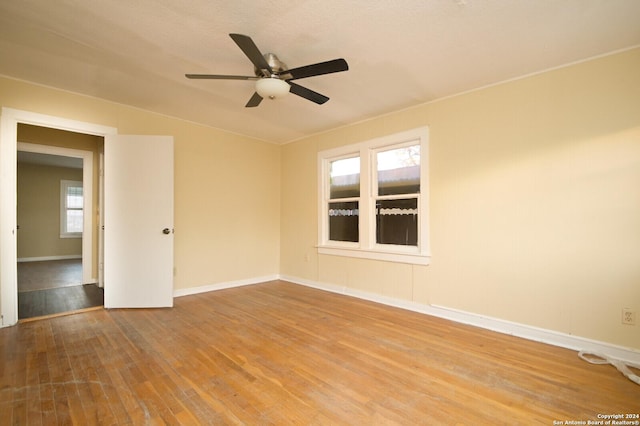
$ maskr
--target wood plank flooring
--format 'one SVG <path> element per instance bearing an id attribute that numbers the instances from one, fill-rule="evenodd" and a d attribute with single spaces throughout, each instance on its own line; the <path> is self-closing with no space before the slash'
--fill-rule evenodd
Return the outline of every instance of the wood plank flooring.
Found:
<path id="1" fill-rule="evenodd" d="M 0 420 L 1 424 L 34 425 L 67 424 L 85 425 L 208 424 L 321 424 L 342 425 L 405 424 L 537 424 L 550 425 L 554 422 L 598 420 L 598 414 L 640 413 L 640 388 L 608 365 L 592 365 L 580 360 L 575 352 L 422 315 L 279 281 L 261 284 L 178 298 L 173 309 L 101 310 L 21 324 L 0 330 Z"/>
<path id="2" fill-rule="evenodd" d="M 82 285 L 82 259 L 67 259 L 63 260 L 28 262 L 19 262 L 17 266 L 18 276 L 18 315 L 21 320 L 31 318 L 51 315 L 101 306 L 104 302 L 104 293 L 102 288 L 92 284 Z"/>
<path id="3" fill-rule="evenodd" d="M 62 260 L 41 261 L 29 262 L 18 262 L 17 266 L 18 286 L 18 292 L 24 292 L 71 286 L 82 285 L 82 259 L 64 259 Z"/>
<path id="4" fill-rule="evenodd" d="M 18 292 L 18 309 L 19 319 L 32 318 L 79 310 L 103 305 L 104 301 L 104 290 L 93 284 L 86 285 L 80 285 L 25 292 Z"/>

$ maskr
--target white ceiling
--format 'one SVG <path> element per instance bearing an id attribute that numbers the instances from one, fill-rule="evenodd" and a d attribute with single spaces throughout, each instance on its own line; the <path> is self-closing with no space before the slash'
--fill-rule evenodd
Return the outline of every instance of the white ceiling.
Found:
<path id="1" fill-rule="evenodd" d="M 450 95 L 622 49 L 640 45 L 640 0 L 625 0 L 227 0 L 0 0 L 0 74 L 126 104 L 281 144 L 309 135 Z M 329 102 L 320 106 L 292 94 L 283 100 L 265 101 L 257 108 L 244 108 L 255 89 L 252 81 L 187 80 L 184 73 L 253 75 L 253 66 L 227 34 L 232 33 L 248 34 L 263 53 L 274 52 L 291 68 L 341 57 L 349 62 L 350 71 L 296 81 L 331 98 Z"/>

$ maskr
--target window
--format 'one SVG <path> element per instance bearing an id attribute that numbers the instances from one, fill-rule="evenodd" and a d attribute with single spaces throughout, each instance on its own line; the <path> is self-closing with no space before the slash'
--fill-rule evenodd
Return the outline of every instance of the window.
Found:
<path id="1" fill-rule="evenodd" d="M 329 162 L 329 180 L 328 223 L 329 240 L 336 241 L 341 241 L 358 242 L 359 238 L 359 207 L 360 185 L 360 158 L 356 156 L 334 160 Z"/>
<path id="2" fill-rule="evenodd" d="M 426 127 L 319 153 L 319 253 L 349 256 L 419 264 L 429 264 L 427 179 L 428 131 Z"/>
<path id="3" fill-rule="evenodd" d="M 61 180 L 61 205 L 60 238 L 78 238 L 82 237 L 83 225 L 83 182 L 77 181 Z"/>

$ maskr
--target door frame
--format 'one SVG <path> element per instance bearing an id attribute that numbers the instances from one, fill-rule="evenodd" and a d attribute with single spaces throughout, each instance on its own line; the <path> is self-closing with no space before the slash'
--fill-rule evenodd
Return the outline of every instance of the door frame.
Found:
<path id="1" fill-rule="evenodd" d="M 17 200 L 16 176 L 17 170 L 17 124 L 21 123 L 105 137 L 107 135 L 118 133 L 117 128 L 21 110 L 3 107 L 0 114 L 0 244 L 0 327 L 15 325 L 18 321 L 17 278 L 17 238 L 16 234 L 17 218 L 16 204 Z"/>
<path id="2" fill-rule="evenodd" d="M 84 204 L 83 213 L 83 222 L 82 245 L 81 253 L 82 259 L 82 284 L 88 284 L 97 282 L 96 277 L 92 277 L 93 265 L 93 240 L 94 236 L 93 219 L 93 209 L 94 201 L 93 186 L 94 182 L 93 175 L 93 152 L 89 151 L 22 142 L 17 142 L 17 151 L 78 158 L 83 159 L 83 165 L 82 169 L 83 179 L 82 183 Z"/>

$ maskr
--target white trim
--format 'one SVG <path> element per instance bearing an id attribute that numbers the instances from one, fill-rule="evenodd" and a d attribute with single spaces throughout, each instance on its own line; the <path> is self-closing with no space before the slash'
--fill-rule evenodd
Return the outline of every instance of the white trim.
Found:
<path id="1" fill-rule="evenodd" d="M 183 289 L 174 290 L 173 297 L 179 297 L 203 293 L 231 288 L 257 284 L 271 281 L 278 280 L 280 276 L 276 275 L 272 275 L 260 277 L 241 280 L 226 282 Z"/>
<path id="2" fill-rule="evenodd" d="M 25 262 L 31 262 L 46 261 L 65 260 L 78 259 L 82 259 L 82 255 L 60 255 L 56 256 L 52 256 L 32 257 L 28 257 L 18 258 L 16 261 L 20 263 Z"/>
<path id="3" fill-rule="evenodd" d="M 635 364 L 640 363 L 640 350 L 541 328 L 450 308 L 433 305 L 427 305 L 415 302 L 402 300 L 340 286 L 283 275 L 279 279 L 293 283 L 331 292 L 345 295 L 441 318 L 497 332 L 576 351 L 585 350 L 591 352 L 607 354 L 609 357 Z"/>
<path id="4" fill-rule="evenodd" d="M 2 322 L 0 326 L 4 327 L 16 324 L 18 320 L 17 277 L 16 217 L 16 170 L 17 148 L 17 127 L 18 123 L 28 124 L 100 136 L 104 136 L 108 134 L 117 134 L 116 128 L 15 109 L 2 107 L 0 119 L 0 195 L 0 259 L 0 317 Z"/>
<path id="5" fill-rule="evenodd" d="M 98 287 L 104 288 L 104 214 L 99 214 L 98 239 L 98 280 L 97 278 Z M 104 154 L 102 151 L 99 155 L 99 185 L 98 204 L 100 209 L 104 209 Z"/>

